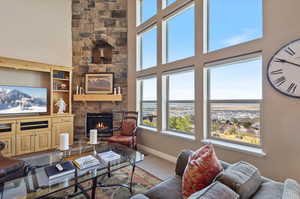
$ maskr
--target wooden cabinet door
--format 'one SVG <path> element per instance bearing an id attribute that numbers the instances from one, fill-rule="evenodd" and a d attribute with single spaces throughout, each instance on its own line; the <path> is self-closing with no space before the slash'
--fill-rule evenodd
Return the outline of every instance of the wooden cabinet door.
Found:
<path id="1" fill-rule="evenodd" d="M 11 136 L 7 135 L 9 136 L 0 136 L 0 140 L 5 143 L 5 148 L 6 149 L 2 150 L 2 154 L 7 157 L 14 156 L 15 154 L 15 135 Z"/>
<path id="2" fill-rule="evenodd" d="M 69 144 L 72 145 L 73 143 L 73 124 L 72 122 L 68 122 L 66 123 L 53 123 L 52 130 L 52 148 L 57 148 L 59 145 L 59 135 L 62 133 L 68 133 L 69 135 Z"/>
<path id="3" fill-rule="evenodd" d="M 35 148 L 35 134 L 33 133 L 22 133 L 21 135 L 17 135 L 16 154 L 16 155 L 20 155 L 34 152 Z"/>
<path id="4" fill-rule="evenodd" d="M 49 131 L 39 131 L 38 133 L 37 131 L 34 137 L 35 141 L 35 147 L 34 151 L 36 152 L 40 151 L 49 150 L 51 146 L 51 132 Z"/>

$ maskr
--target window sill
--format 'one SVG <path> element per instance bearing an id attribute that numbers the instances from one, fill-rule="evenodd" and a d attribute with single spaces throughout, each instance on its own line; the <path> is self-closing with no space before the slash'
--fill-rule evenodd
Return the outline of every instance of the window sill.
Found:
<path id="1" fill-rule="evenodd" d="M 158 132 L 156 128 L 149 127 L 147 126 L 140 125 L 137 127 L 148 131 L 154 132 Z"/>
<path id="2" fill-rule="evenodd" d="M 161 133 L 165 135 L 178 137 L 189 140 L 194 141 L 196 140 L 195 136 L 191 135 L 189 135 L 185 134 L 172 131 L 161 131 Z"/>
<path id="3" fill-rule="evenodd" d="M 266 156 L 266 153 L 260 148 L 253 147 L 244 145 L 231 143 L 223 141 L 211 139 L 207 139 L 200 141 L 205 144 L 212 143 L 212 144 L 221 148 L 230 150 L 238 152 L 247 153 L 245 154 L 253 155 L 258 157 L 262 157 Z"/>

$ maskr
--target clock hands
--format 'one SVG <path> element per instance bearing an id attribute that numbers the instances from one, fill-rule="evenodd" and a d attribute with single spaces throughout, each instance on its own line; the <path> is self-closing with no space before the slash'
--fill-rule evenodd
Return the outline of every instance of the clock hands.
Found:
<path id="1" fill-rule="evenodd" d="M 294 63 L 284 59 L 278 58 L 276 58 L 275 61 L 276 62 L 286 63 L 297 66 L 298 67 L 300 67 L 300 64 Z"/>

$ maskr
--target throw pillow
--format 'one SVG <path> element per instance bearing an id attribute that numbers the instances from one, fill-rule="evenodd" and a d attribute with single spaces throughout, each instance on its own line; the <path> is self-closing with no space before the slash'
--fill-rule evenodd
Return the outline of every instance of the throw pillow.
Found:
<path id="1" fill-rule="evenodd" d="M 211 184 L 216 176 L 222 171 L 222 167 L 216 155 L 212 144 L 208 144 L 199 149 L 190 156 L 189 160 L 184 172 L 183 177 L 182 186 L 183 198 L 185 199 L 194 193 L 206 187 Z"/>
<path id="2" fill-rule="evenodd" d="M 214 182 L 214 183 L 210 185 L 204 189 L 195 193 L 191 195 L 188 199 L 228 199 L 238 199 L 239 197 L 239 195 L 225 185 L 219 182 Z"/>
<path id="3" fill-rule="evenodd" d="M 131 136 L 133 132 L 133 131 L 136 127 L 136 121 L 130 120 L 126 121 L 123 121 L 122 124 L 121 135 L 126 136 Z"/>
<path id="4" fill-rule="evenodd" d="M 247 199 L 251 197 L 258 189 L 262 183 L 262 179 L 259 171 L 257 168 L 250 164 L 245 162 L 239 162 L 230 166 L 224 171 L 216 178 L 217 180 L 231 188 L 233 190 L 240 195 L 240 199 Z"/>

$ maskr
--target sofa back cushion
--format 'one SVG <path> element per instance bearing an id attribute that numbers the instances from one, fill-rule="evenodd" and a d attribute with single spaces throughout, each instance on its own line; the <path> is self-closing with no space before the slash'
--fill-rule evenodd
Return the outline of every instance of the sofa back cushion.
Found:
<path id="1" fill-rule="evenodd" d="M 239 162 L 230 166 L 216 177 L 217 180 L 231 188 L 233 190 L 240 195 L 240 199 L 247 199 L 251 197 L 258 189 L 262 182 L 262 179 L 259 171 L 257 168 L 250 164 L 245 162 Z"/>
<path id="2" fill-rule="evenodd" d="M 284 183 L 284 186 L 283 195 L 282 199 L 300 199 L 300 186 L 296 181 L 291 179 L 287 179 Z"/>
<path id="3" fill-rule="evenodd" d="M 219 196 L 223 196 L 220 198 L 225 199 L 238 199 L 239 197 L 239 195 L 225 185 L 217 181 L 213 183 L 204 189 L 201 190 L 191 195 L 188 199 L 216 199 L 221 197 Z"/>
<path id="4" fill-rule="evenodd" d="M 187 198 L 194 193 L 206 187 L 211 184 L 216 176 L 222 171 L 222 167 L 215 153 L 212 145 L 208 144 L 199 149 L 192 154 L 189 158 L 189 160 L 184 172 L 182 180 L 182 186 L 183 198 Z"/>

